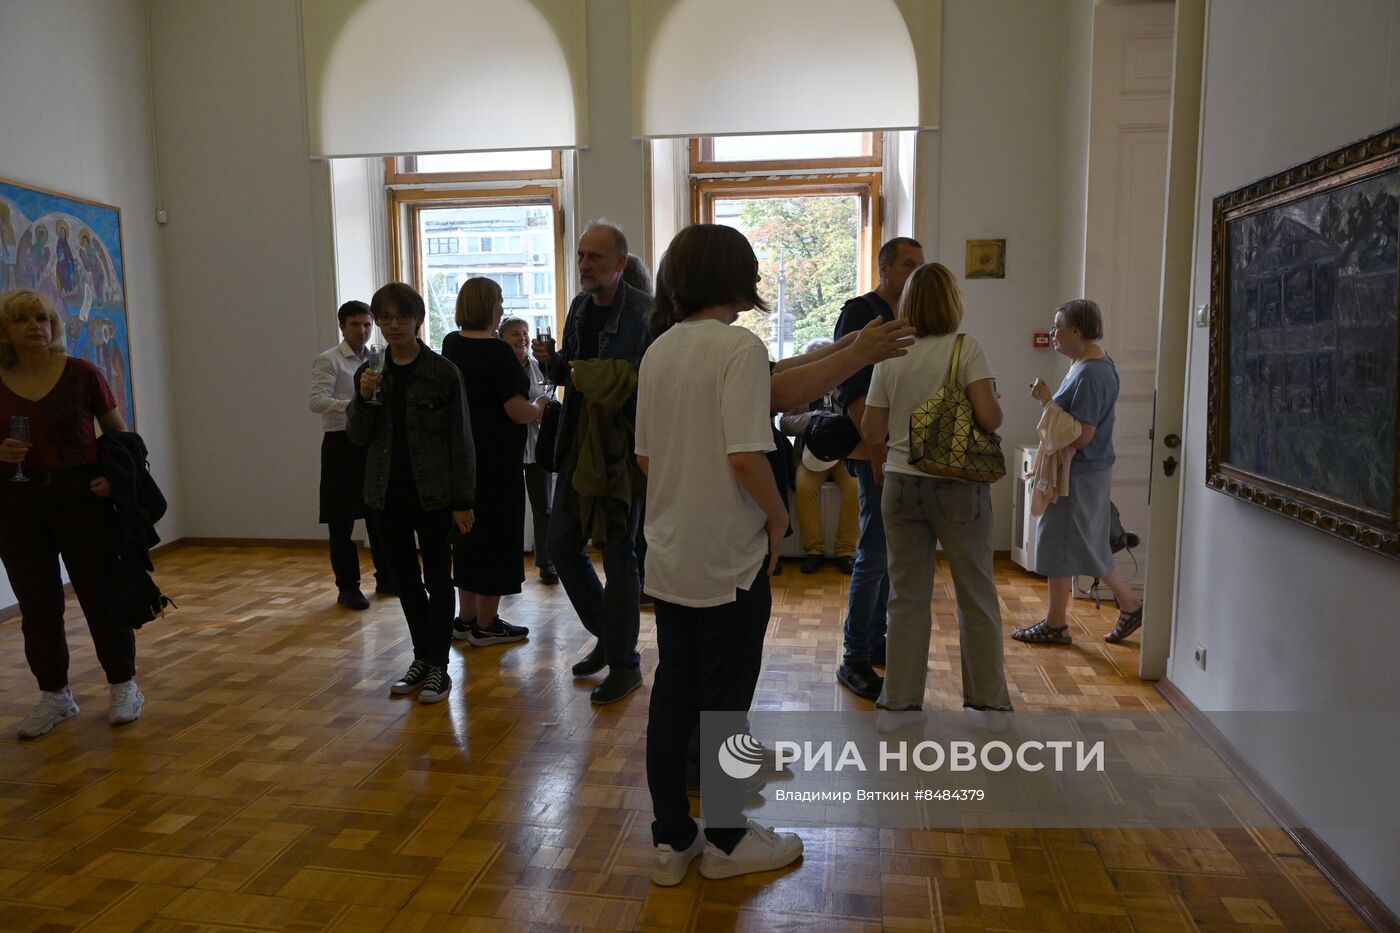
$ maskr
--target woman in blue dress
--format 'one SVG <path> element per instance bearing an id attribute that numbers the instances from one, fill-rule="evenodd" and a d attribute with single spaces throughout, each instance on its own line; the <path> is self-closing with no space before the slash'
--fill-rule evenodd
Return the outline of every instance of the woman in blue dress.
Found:
<path id="1" fill-rule="evenodd" d="M 1121 614 L 1105 640 L 1115 644 L 1137 630 L 1142 622 L 1142 601 L 1116 569 L 1109 542 L 1111 468 L 1115 460 L 1113 437 L 1115 407 L 1119 392 L 1119 379 L 1115 364 L 1098 342 L 1103 338 L 1103 316 L 1095 301 L 1078 299 L 1062 305 L 1055 312 L 1051 335 L 1054 349 L 1074 362 L 1058 390 L 1052 395 L 1047 384 L 1037 378 L 1030 392 L 1044 406 L 1052 401 L 1082 425 L 1080 437 L 1069 446 L 1076 449 L 1070 464 L 1069 494 L 1048 505 L 1038 524 L 1036 542 L 1036 572 L 1049 578 L 1049 605 L 1045 619 L 1012 634 L 1019 641 L 1040 644 L 1070 644 L 1067 613 L 1075 576 L 1099 576 L 1112 591 Z"/>

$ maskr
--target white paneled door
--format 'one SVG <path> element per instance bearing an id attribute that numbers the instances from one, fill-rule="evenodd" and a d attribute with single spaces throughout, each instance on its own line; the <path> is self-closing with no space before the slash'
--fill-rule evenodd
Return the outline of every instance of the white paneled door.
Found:
<path id="1" fill-rule="evenodd" d="M 1121 381 L 1114 440 L 1117 456 L 1111 496 L 1120 509 L 1125 529 L 1141 535 L 1134 585 L 1141 586 L 1145 578 L 1149 488 L 1152 459 L 1151 439 L 1156 373 L 1173 56 L 1174 5 L 1170 1 L 1124 5 L 1095 5 L 1094 19 L 1085 274 L 1086 296 L 1098 301 L 1106 319 L 1104 346 L 1117 365 Z M 1119 568 L 1127 577 L 1134 574 L 1133 560 L 1120 551 Z"/>

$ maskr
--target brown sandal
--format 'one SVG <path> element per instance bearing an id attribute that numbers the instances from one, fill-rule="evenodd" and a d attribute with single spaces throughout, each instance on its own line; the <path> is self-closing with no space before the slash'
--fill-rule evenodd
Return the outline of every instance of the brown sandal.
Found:
<path id="1" fill-rule="evenodd" d="M 1118 643 L 1122 641 L 1134 632 L 1141 626 L 1143 617 L 1143 606 L 1131 613 L 1121 613 L 1113 629 L 1103 636 L 1105 641 L 1109 643 Z"/>
<path id="2" fill-rule="evenodd" d="M 1013 639 L 1032 644 L 1054 644 L 1067 645 L 1072 643 L 1072 639 L 1068 633 L 1068 626 L 1052 627 L 1048 625 L 1048 620 L 1044 619 L 1032 625 L 1012 632 Z"/>

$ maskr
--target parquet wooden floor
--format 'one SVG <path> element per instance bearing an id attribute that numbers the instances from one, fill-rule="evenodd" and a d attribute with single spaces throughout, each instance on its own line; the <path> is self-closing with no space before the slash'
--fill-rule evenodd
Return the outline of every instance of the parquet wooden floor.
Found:
<path id="1" fill-rule="evenodd" d="M 144 719 L 126 727 L 107 726 L 105 686 L 77 607 L 69 603 L 73 687 L 83 713 L 40 740 L 19 742 L 12 728 L 36 699 L 15 621 L 0 626 L 0 930 L 620 930 L 1083 930 L 1364 929 L 1362 924 L 1281 832 L 978 831 L 806 830 L 803 862 L 782 873 L 712 882 L 691 876 L 674 890 L 649 885 L 649 809 L 642 755 L 648 696 L 645 688 L 615 706 L 595 710 L 567 670 L 588 642 L 561 590 L 531 582 L 502 612 L 533 630 L 527 644 L 453 651 L 454 696 L 431 708 L 386 693 L 410 655 L 397 601 L 380 599 L 364 614 L 336 608 L 327 559 L 317 550 L 189 547 L 161 556 L 158 577 L 181 608 L 139 635 L 139 680 L 148 699 Z M 792 561 L 774 586 L 774 615 L 757 703 L 764 708 L 842 709 L 863 706 L 834 683 L 848 578 L 833 570 L 803 577 Z M 1013 700 L 1019 709 L 1165 709 L 1156 691 L 1136 679 L 1137 639 L 1116 648 L 1100 642 L 1113 614 L 1076 601 L 1072 649 L 1036 648 L 1006 641 Z M 929 706 L 960 707 L 955 619 L 943 610 L 937 620 Z M 1007 630 L 1039 618 L 1044 586 L 1006 562 L 997 568 Z M 656 661 L 652 615 L 643 611 L 642 652 L 648 682 Z M 938 606 L 953 604 L 946 568 L 939 568 Z"/>

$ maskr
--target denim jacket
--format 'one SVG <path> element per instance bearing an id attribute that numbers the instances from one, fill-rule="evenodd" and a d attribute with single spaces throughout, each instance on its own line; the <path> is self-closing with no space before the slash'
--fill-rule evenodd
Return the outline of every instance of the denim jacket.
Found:
<path id="1" fill-rule="evenodd" d="M 420 355 L 406 386 L 397 386 L 387 368 L 380 395 L 384 405 L 368 405 L 357 389 L 364 366 L 355 372 L 354 384 L 357 388 L 347 414 L 347 437 L 354 443 L 368 447 L 365 472 L 364 499 L 368 508 L 384 509 L 392 459 L 393 429 L 389 398 L 398 390 L 408 391 L 406 417 L 408 450 L 420 504 L 425 511 L 444 509 L 465 510 L 474 508 L 476 461 L 464 387 L 457 367 L 419 341 Z"/>
<path id="2" fill-rule="evenodd" d="M 598 360 L 626 360 L 635 368 L 639 368 L 641 360 L 651 341 L 649 323 L 653 300 L 652 296 L 619 280 L 618 287 L 599 337 Z M 559 434 L 556 439 L 555 463 L 562 467 L 573 444 L 572 429 L 577 423 L 577 416 L 571 410 L 583 403 L 570 378 L 570 363 L 579 359 L 582 324 L 580 318 L 590 296 L 583 292 L 572 301 L 565 323 L 562 342 L 546 375 L 551 382 L 565 387 L 564 409 L 561 413 Z M 629 407 L 635 413 L 635 393 Z"/>

